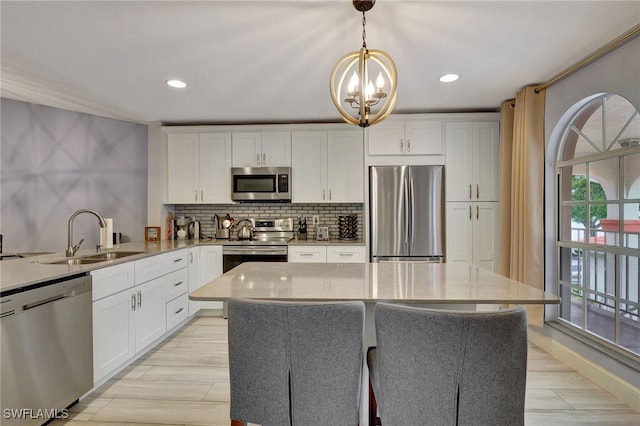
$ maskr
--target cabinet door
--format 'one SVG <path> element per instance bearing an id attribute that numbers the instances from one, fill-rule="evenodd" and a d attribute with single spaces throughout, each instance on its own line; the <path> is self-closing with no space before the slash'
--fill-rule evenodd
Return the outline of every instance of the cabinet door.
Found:
<path id="1" fill-rule="evenodd" d="M 327 202 L 364 202 L 364 175 L 363 135 L 361 131 L 332 131 L 328 132 L 327 187 L 328 191 L 327 198 Z"/>
<path id="2" fill-rule="evenodd" d="M 405 121 L 405 134 L 406 138 L 405 149 L 406 154 L 417 155 L 440 155 L 443 153 L 442 130 L 442 121 L 420 120 L 414 121 Z"/>
<path id="3" fill-rule="evenodd" d="M 222 275 L 223 271 L 223 263 L 222 246 L 201 246 L 200 249 L 201 279 L 200 284 L 204 285 Z M 222 309 L 222 302 L 200 302 L 200 309 Z"/>
<path id="4" fill-rule="evenodd" d="M 450 122 L 445 124 L 445 139 L 446 155 L 445 166 L 446 177 L 445 181 L 446 189 L 446 201 L 471 201 L 474 194 L 472 185 L 473 175 L 473 127 L 472 123 L 462 122 Z"/>
<path id="5" fill-rule="evenodd" d="M 473 263 L 473 211 L 471 203 L 465 202 L 446 202 L 446 262 L 451 263 L 458 262 L 468 264 Z"/>
<path id="6" fill-rule="evenodd" d="M 198 134 L 168 134 L 167 169 L 167 202 L 172 204 L 183 203 L 192 203 L 197 202 L 196 198 L 196 191 L 198 187 L 198 165 L 195 161 L 198 148 Z"/>
<path id="7" fill-rule="evenodd" d="M 98 382 L 104 377 L 135 355 L 134 312 L 135 296 L 132 290 L 126 290 L 102 299 L 93 303 L 93 337 L 94 383 Z"/>
<path id="8" fill-rule="evenodd" d="M 164 292 L 164 277 L 162 277 L 138 286 L 134 287 L 136 300 L 135 321 L 135 347 L 137 353 L 153 342 L 164 334 L 166 330 L 166 310 Z"/>
<path id="9" fill-rule="evenodd" d="M 232 161 L 233 167 L 259 167 L 262 163 L 261 140 L 261 133 L 257 132 L 241 132 L 232 134 Z"/>
<path id="10" fill-rule="evenodd" d="M 405 133 L 404 121 L 386 120 L 368 128 L 368 155 L 395 155 L 404 154 L 405 150 Z"/>
<path id="11" fill-rule="evenodd" d="M 478 122 L 473 124 L 473 156 L 474 160 L 473 179 L 474 185 L 473 192 L 473 199 L 479 201 L 499 201 L 499 122 Z"/>
<path id="12" fill-rule="evenodd" d="M 473 233 L 473 263 L 482 268 L 494 271 L 497 261 L 498 250 L 499 202 L 476 202 L 473 207 L 474 222 Z"/>
<path id="13" fill-rule="evenodd" d="M 291 132 L 263 132 L 261 137 L 262 143 L 262 158 L 261 165 L 264 167 L 287 167 L 291 166 Z"/>
<path id="14" fill-rule="evenodd" d="M 292 132 L 292 202 L 296 203 L 315 202 L 326 202 L 328 197 L 327 186 L 327 132 L 321 131 L 313 131 L 309 132 Z"/>
<path id="15" fill-rule="evenodd" d="M 206 203 L 231 203 L 231 133 L 206 133 L 199 136 L 199 168 L 200 172 L 199 177 L 200 187 L 199 202 Z"/>
<path id="16" fill-rule="evenodd" d="M 193 247 L 188 249 L 189 262 L 188 265 L 189 290 L 190 292 L 195 290 L 201 286 L 200 255 L 201 247 Z M 201 307 L 201 302 L 199 301 L 189 300 L 188 308 L 190 316 L 194 315 Z"/>

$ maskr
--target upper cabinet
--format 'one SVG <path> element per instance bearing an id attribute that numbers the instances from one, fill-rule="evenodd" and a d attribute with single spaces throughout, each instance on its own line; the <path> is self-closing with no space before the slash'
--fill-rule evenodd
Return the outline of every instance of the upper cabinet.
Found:
<path id="1" fill-rule="evenodd" d="M 489 122 L 447 122 L 445 126 L 446 164 L 446 201 L 499 201 L 499 122 L 494 120 Z"/>
<path id="2" fill-rule="evenodd" d="M 232 161 L 233 167 L 287 167 L 291 166 L 291 132 L 234 132 L 232 135 Z"/>
<path id="3" fill-rule="evenodd" d="M 173 204 L 221 203 L 231 203 L 230 193 L 231 133 L 189 133 L 187 134 L 167 134 L 167 194 L 166 203 Z"/>
<path id="4" fill-rule="evenodd" d="M 313 203 L 364 202 L 364 172 L 363 135 L 362 131 L 358 129 L 341 131 L 301 131 L 292 133 L 292 201 L 298 203 L 312 202 Z"/>
<path id="5" fill-rule="evenodd" d="M 368 155 L 443 155 L 442 129 L 442 122 L 438 120 L 412 119 L 403 120 L 395 119 L 389 119 L 368 128 Z"/>

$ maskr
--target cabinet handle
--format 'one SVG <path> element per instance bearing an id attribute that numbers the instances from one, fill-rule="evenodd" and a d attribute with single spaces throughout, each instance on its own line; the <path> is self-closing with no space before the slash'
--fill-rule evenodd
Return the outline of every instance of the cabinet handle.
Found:
<path id="1" fill-rule="evenodd" d="M 197 203 L 198 199 L 198 192 L 199 191 L 195 190 L 195 200 Z"/>
<path id="2" fill-rule="evenodd" d="M 140 307 L 141 307 L 142 301 L 142 296 L 141 291 L 139 291 L 137 292 L 138 298 L 137 306 Z"/>
<path id="3" fill-rule="evenodd" d="M 136 297 L 135 293 L 132 293 L 131 297 L 132 301 L 131 306 L 132 311 L 135 311 L 136 307 Z"/>
<path id="4" fill-rule="evenodd" d="M 476 205 L 476 219 L 479 220 L 479 207 L 480 206 Z"/>
<path id="5" fill-rule="evenodd" d="M 322 194 L 322 200 L 325 200 L 326 198 L 326 191 L 327 190 L 323 189 Z"/>
<path id="6" fill-rule="evenodd" d="M 178 259 L 174 259 L 173 262 L 175 263 L 183 261 L 183 258 L 176 258 Z"/>
<path id="7" fill-rule="evenodd" d="M 201 190 L 200 193 L 200 201 L 203 202 L 204 200 L 203 194 L 203 190 Z"/>
<path id="8" fill-rule="evenodd" d="M 472 186 L 473 185 L 469 184 L 469 199 L 472 199 Z"/>
<path id="9" fill-rule="evenodd" d="M 263 153 L 263 165 L 264 165 L 268 164 L 266 162 L 266 153 Z"/>
<path id="10" fill-rule="evenodd" d="M 260 165 L 260 153 L 255 154 L 257 155 L 256 160 L 257 165 Z"/>
<path id="11" fill-rule="evenodd" d="M 300 253 L 298 254 L 302 257 L 312 257 L 313 255 L 313 253 Z"/>
<path id="12" fill-rule="evenodd" d="M 472 207 L 473 206 L 469 205 L 469 220 L 472 220 Z"/>
<path id="13" fill-rule="evenodd" d="M 339 253 L 339 256 L 342 257 L 353 257 L 354 255 L 354 253 Z"/>
<path id="14" fill-rule="evenodd" d="M 479 199 L 479 184 L 476 184 L 476 198 Z"/>
<path id="15" fill-rule="evenodd" d="M 332 191 L 333 190 L 329 189 L 329 200 L 333 199 L 332 198 Z"/>
<path id="16" fill-rule="evenodd" d="M 411 139 L 407 139 L 407 152 L 410 152 L 411 151 L 410 140 Z"/>
<path id="17" fill-rule="evenodd" d="M 174 287 L 177 287 L 181 285 L 181 283 L 182 285 L 184 281 L 180 281 L 180 282 L 174 284 Z"/>
<path id="18" fill-rule="evenodd" d="M 180 313 L 185 309 L 181 307 L 181 308 L 176 311 L 175 312 L 176 315 Z"/>
<path id="19" fill-rule="evenodd" d="M 400 139 L 400 151 L 403 152 L 404 148 L 404 139 Z"/>
<path id="20" fill-rule="evenodd" d="M 193 253 L 189 253 L 190 258 L 190 262 L 192 265 L 193 261 Z"/>

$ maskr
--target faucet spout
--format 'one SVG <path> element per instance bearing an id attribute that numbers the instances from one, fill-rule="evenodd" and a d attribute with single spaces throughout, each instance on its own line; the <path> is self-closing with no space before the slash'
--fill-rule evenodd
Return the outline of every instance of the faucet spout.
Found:
<path id="1" fill-rule="evenodd" d="M 99 222 L 100 228 L 106 228 L 107 226 L 106 222 L 102 216 L 94 210 L 86 209 L 82 209 L 73 213 L 70 217 L 68 221 L 68 239 L 67 248 L 65 252 L 67 257 L 73 257 L 80 247 L 81 241 L 76 245 L 73 245 L 73 222 L 76 216 L 82 213 L 88 213 L 92 214 L 97 217 Z"/>

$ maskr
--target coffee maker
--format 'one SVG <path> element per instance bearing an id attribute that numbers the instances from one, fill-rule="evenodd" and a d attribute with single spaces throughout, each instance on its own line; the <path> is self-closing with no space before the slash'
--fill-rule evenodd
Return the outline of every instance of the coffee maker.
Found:
<path id="1" fill-rule="evenodd" d="M 187 239 L 188 235 L 189 219 L 183 216 L 178 216 L 175 220 L 175 228 L 174 226 L 175 234 L 175 238 L 180 239 L 178 240 L 183 240 Z"/>

